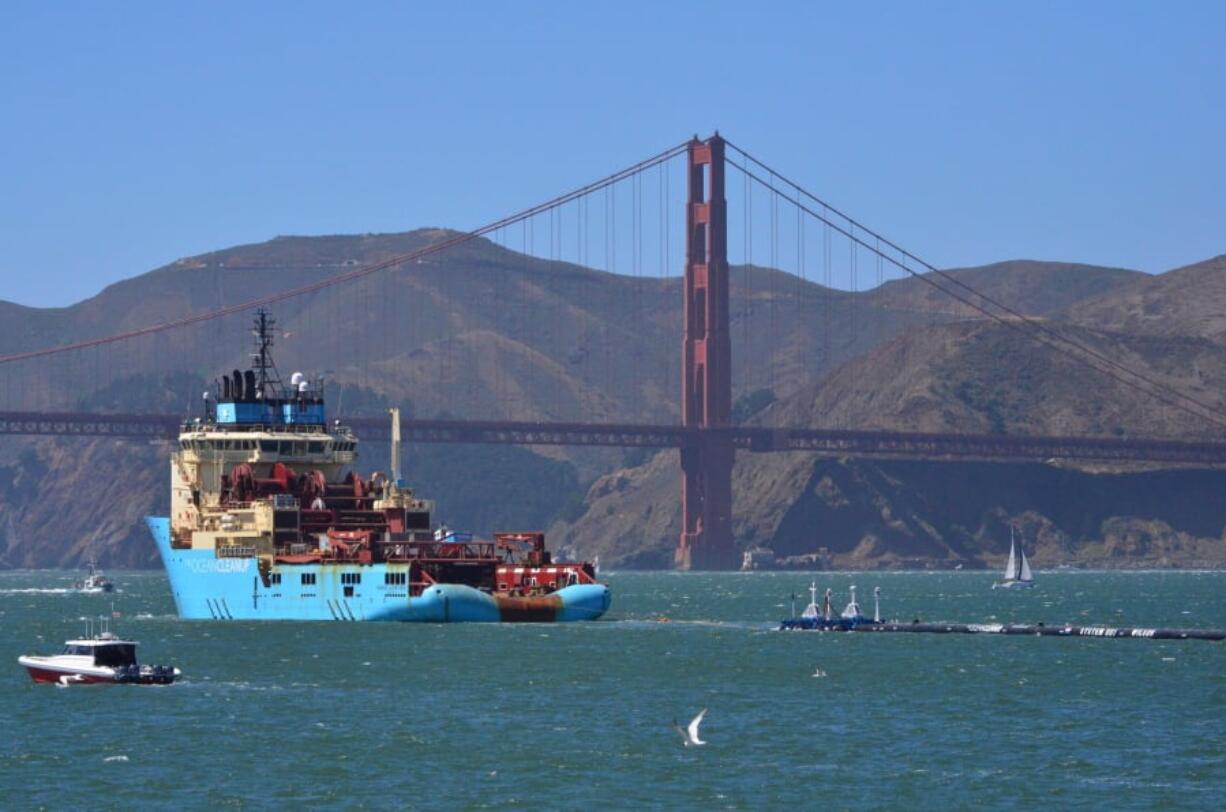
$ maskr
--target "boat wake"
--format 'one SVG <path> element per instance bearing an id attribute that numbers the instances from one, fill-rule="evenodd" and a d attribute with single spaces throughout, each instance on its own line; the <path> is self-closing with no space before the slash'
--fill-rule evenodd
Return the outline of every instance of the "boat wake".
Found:
<path id="1" fill-rule="evenodd" d="M 78 592 L 78 590 L 67 588 L 16 588 L 12 589 L 0 589 L 0 595 L 11 594 L 73 594 Z"/>

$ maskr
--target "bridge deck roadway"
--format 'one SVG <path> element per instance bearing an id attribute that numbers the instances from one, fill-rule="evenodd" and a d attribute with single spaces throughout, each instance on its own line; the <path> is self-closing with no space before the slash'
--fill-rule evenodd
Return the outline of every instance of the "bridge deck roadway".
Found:
<path id="1" fill-rule="evenodd" d="M 753 452 L 807 452 L 830 456 L 977 461 L 1033 461 L 1075 460 L 1132 463 L 1156 463 L 1203 467 L 1226 467 L 1226 442 L 1177 440 L 1150 438 L 1065 437 L 738 427 L 706 430 L 667 425 L 554 423 L 406 419 L 402 421 L 402 435 L 407 442 L 487 444 L 678 448 L 695 441 L 701 431 L 728 432 L 736 448 Z M 174 415 L 13 412 L 0 412 L 0 435 L 25 435 L 168 439 L 176 438 L 184 420 Z M 345 422 L 366 440 L 386 440 L 391 432 L 385 418 L 350 418 Z"/>

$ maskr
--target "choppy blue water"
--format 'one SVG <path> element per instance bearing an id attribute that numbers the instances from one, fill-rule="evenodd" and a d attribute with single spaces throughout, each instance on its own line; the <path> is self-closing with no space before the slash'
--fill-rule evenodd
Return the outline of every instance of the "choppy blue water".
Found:
<path id="1" fill-rule="evenodd" d="M 0 697 L 5 733 L 0 739 L 0 795 L 6 808 L 146 805 L 187 808 L 307 805 L 466 809 L 501 808 L 901 809 L 1006 808 L 1221 809 L 1226 799 L 1226 645 L 1219 643 L 977 636 L 845 635 L 772 631 L 811 579 L 804 574 L 613 574 L 614 610 L 605 622 L 553 626 L 179 622 L 161 575 L 119 573 L 117 596 L 82 596 L 64 592 L 74 573 L 0 573 Z M 991 573 L 819 574 L 840 598 L 854 581 L 869 612 L 872 586 L 881 585 L 886 618 L 1072 622 L 1151 626 L 1226 626 L 1226 573 L 1039 573 L 1040 587 L 1029 592 L 991 591 Z M 112 599 L 123 616 L 117 630 L 140 640 L 143 661 L 178 665 L 186 674 L 174 687 L 57 687 L 32 684 L 15 659 L 21 653 L 54 650 L 84 627 L 78 618 L 109 612 Z M 671 725 L 705 708 L 704 747 L 685 749 Z"/>

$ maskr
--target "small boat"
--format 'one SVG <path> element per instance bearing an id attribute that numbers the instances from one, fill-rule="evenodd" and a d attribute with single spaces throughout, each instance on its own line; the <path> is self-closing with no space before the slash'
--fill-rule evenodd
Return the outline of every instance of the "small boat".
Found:
<path id="1" fill-rule="evenodd" d="M 994 583 L 992 588 L 1032 588 L 1034 584 L 1034 579 L 1023 549 L 1019 548 L 1016 544 L 1012 526 L 1011 529 L 1011 544 L 1010 553 L 1003 579 Z"/>
<path id="2" fill-rule="evenodd" d="M 66 641 L 63 652 L 55 655 L 23 655 L 18 658 L 19 665 L 25 666 L 35 683 L 52 683 L 67 687 L 76 684 L 121 683 L 140 684 L 171 684 L 181 673 L 177 667 L 159 665 L 140 665 L 136 658 L 137 641 L 123 640 L 106 629 L 94 636 L 87 630 L 86 637 Z"/>
<path id="3" fill-rule="evenodd" d="M 88 573 L 84 579 L 74 583 L 74 589 L 79 592 L 89 594 L 96 594 L 113 592 L 114 584 L 96 567 L 96 561 L 91 557 L 88 563 Z"/>
<path id="4" fill-rule="evenodd" d="M 793 617 L 781 621 L 781 630 L 851 631 L 859 627 L 874 628 L 880 625 L 880 587 L 874 588 L 874 614 L 871 620 L 863 614 L 856 597 L 856 586 L 850 586 L 850 600 L 839 617 L 834 616 L 832 590 L 826 589 L 821 605 L 818 604 L 816 582 L 812 582 L 810 588 L 811 600 L 800 616 L 795 616 L 795 594 L 793 594 Z"/>

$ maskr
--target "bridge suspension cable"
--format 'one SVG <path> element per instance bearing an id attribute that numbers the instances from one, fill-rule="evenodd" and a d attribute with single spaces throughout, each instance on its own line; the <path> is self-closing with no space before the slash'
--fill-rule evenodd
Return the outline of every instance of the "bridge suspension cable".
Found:
<path id="1" fill-rule="evenodd" d="M 664 163 L 686 151 L 688 140 L 637 163 L 583 186 L 475 229 L 409 252 L 396 255 L 323 280 L 250 300 L 112 335 L 51 347 L 0 356 L 0 365 L 40 358 L 101 346 L 190 326 L 301 296 L 367 277 L 373 274 L 442 252 L 512 225 L 529 222 L 538 215 L 555 210 L 567 204 L 595 193 Z"/>
<path id="2" fill-rule="evenodd" d="M 729 161 L 728 165 L 769 191 L 876 256 L 987 317 L 1049 347 L 1077 363 L 1109 377 L 1128 388 L 1159 400 L 1186 413 L 1221 427 L 1226 427 L 1226 412 L 1196 398 L 1178 391 L 1149 376 L 1107 356 L 1082 342 L 1068 336 L 976 289 L 903 248 L 812 193 L 730 141 L 726 141 L 727 146 L 742 156 L 742 162 Z M 781 181 L 796 192 L 794 197 L 779 189 L 777 181 Z M 751 163 L 769 176 L 769 180 L 754 172 L 746 162 Z M 995 312 L 969 297 L 975 297 L 1001 312 Z M 897 252 L 898 258 L 881 249 L 882 245 Z M 821 207 L 822 212 L 804 203 L 806 199 Z M 918 272 L 909 262 L 921 267 L 929 273 Z M 938 278 L 963 292 L 942 285 Z M 842 222 L 835 221 L 829 214 L 835 214 Z"/>

